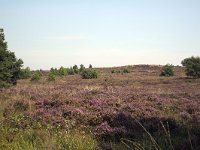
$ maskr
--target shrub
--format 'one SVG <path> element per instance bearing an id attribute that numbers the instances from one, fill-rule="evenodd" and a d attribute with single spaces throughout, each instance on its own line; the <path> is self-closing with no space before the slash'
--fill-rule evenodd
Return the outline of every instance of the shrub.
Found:
<path id="1" fill-rule="evenodd" d="M 84 69 L 85 71 L 85 68 L 83 64 L 81 64 L 80 67 L 79 72 L 81 73 Z"/>
<path id="2" fill-rule="evenodd" d="M 53 69 L 55 68 L 51 68 L 50 71 L 50 73 L 54 74 L 55 76 L 58 75 L 59 75 L 59 70 L 57 68 Z"/>
<path id="3" fill-rule="evenodd" d="M 81 78 L 84 79 L 90 79 L 97 78 L 97 76 L 98 76 L 96 71 L 91 69 L 89 70 L 85 70 L 82 72 L 81 73 Z"/>
<path id="4" fill-rule="evenodd" d="M 76 65 L 75 65 L 71 68 L 73 68 L 75 74 L 78 74 L 79 72 L 78 66 Z"/>
<path id="5" fill-rule="evenodd" d="M 169 64 L 166 64 L 166 65 L 162 67 L 160 76 L 173 76 L 174 75 L 173 66 Z"/>
<path id="6" fill-rule="evenodd" d="M 27 68 L 21 70 L 20 75 L 20 79 L 26 79 L 30 78 L 32 73 L 31 72 L 30 68 L 29 67 L 25 67 Z"/>
<path id="7" fill-rule="evenodd" d="M 63 76 L 67 75 L 67 69 L 61 66 L 59 70 L 58 71 L 59 76 Z"/>
<path id="8" fill-rule="evenodd" d="M 73 68 L 71 67 L 66 69 L 68 70 L 67 71 L 68 75 L 74 75 L 75 73 Z"/>
<path id="9" fill-rule="evenodd" d="M 118 70 L 111 70 L 111 73 L 120 73 L 122 71 Z"/>
<path id="10" fill-rule="evenodd" d="M 93 68 L 91 64 L 89 66 L 90 69 Z"/>
<path id="11" fill-rule="evenodd" d="M 38 71 L 34 73 L 31 78 L 31 81 L 39 81 L 41 79 L 41 75 Z"/>
<path id="12" fill-rule="evenodd" d="M 48 81 L 55 81 L 56 76 L 52 73 L 50 72 L 48 75 Z"/>
<path id="13" fill-rule="evenodd" d="M 186 67 L 185 72 L 186 70 L 186 75 L 189 76 L 197 78 L 200 78 L 200 57 L 193 57 L 192 55 L 192 57 L 184 59 L 181 63 L 182 65 Z"/>
<path id="14" fill-rule="evenodd" d="M 130 73 L 130 71 L 128 69 L 124 68 L 122 72 L 123 73 Z"/>
<path id="15" fill-rule="evenodd" d="M 16 84 L 18 79 L 20 78 L 21 66 L 22 68 L 23 61 L 21 59 L 17 59 L 14 53 L 9 51 L 7 48 L 7 42 L 5 42 L 4 33 L 3 34 L 3 29 L 0 29 L 0 88 L 4 87 L 8 87 Z"/>

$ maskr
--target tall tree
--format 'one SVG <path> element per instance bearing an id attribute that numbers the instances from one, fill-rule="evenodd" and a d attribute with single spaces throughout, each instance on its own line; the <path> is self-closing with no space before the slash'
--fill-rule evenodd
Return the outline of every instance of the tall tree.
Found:
<path id="1" fill-rule="evenodd" d="M 7 42 L 5 42 L 5 37 L 3 29 L 0 29 L 0 88 L 4 87 L 8 87 L 16 84 L 18 79 L 20 78 L 20 73 L 23 62 L 21 59 L 17 59 L 14 53 L 15 52 L 12 52 L 7 49 Z"/>

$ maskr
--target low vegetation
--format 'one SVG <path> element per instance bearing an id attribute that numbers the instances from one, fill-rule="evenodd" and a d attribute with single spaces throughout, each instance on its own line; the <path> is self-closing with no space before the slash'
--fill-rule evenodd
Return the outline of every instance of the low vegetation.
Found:
<path id="1" fill-rule="evenodd" d="M 173 65 L 168 64 L 162 67 L 160 76 L 168 76 L 166 77 L 173 76 L 174 75 L 173 66 Z"/>
<path id="2" fill-rule="evenodd" d="M 97 70 L 91 69 L 87 69 L 89 70 L 83 70 L 80 75 L 81 75 L 81 78 L 84 79 L 94 79 L 98 77 L 98 75 L 96 71 Z"/>

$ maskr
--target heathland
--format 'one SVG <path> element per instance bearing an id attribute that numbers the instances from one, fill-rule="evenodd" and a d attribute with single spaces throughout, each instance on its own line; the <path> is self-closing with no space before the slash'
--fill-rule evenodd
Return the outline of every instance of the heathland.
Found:
<path id="1" fill-rule="evenodd" d="M 177 66 L 173 67 L 174 75 L 167 77 L 159 75 L 163 66 L 155 65 L 135 65 L 133 66 L 128 66 L 109 68 L 95 68 L 98 77 L 93 79 L 82 79 L 79 74 L 52 77 L 53 80 L 48 80 L 48 75 L 49 71 L 40 71 L 41 79 L 37 81 L 26 79 L 18 80 L 17 85 L 7 88 L 0 89 L 0 149 L 42 149 L 53 150 L 57 149 L 82 150 L 98 150 L 115 149 L 119 150 L 128 149 L 136 149 L 140 150 L 147 149 L 175 149 L 179 150 L 196 149 L 200 149 L 200 79 L 186 77 L 184 67 Z"/>

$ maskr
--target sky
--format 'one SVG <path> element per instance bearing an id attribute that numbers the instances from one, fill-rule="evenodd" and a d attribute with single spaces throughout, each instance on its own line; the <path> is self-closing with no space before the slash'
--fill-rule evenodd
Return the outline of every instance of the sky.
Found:
<path id="1" fill-rule="evenodd" d="M 200 52 L 200 0 L 0 0 L 0 28 L 4 28 L 5 38 L 8 43 L 8 49 L 14 52 L 16 56 L 24 61 L 24 67 L 28 66 L 32 69 L 48 69 L 52 67 L 61 67 L 59 66 L 69 67 L 75 64 L 79 65 L 83 64 L 87 67 L 90 63 L 95 67 L 108 67 L 141 64 L 159 64 L 163 65 L 169 63 L 175 65 L 180 65 L 182 60 L 187 57 L 194 56 L 199 56 Z"/>

